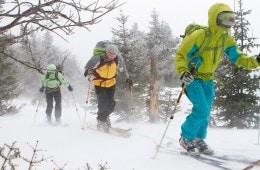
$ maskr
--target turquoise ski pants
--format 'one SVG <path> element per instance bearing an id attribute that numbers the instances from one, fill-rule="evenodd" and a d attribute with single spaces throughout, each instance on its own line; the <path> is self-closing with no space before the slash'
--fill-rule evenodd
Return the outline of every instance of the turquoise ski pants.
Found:
<path id="1" fill-rule="evenodd" d="M 210 112 L 215 95 L 214 84 L 213 80 L 208 81 L 204 81 L 200 79 L 195 79 L 194 81 L 186 86 L 186 94 L 189 99 L 193 105 L 191 113 L 187 116 L 185 121 L 182 125 L 181 128 L 182 133 L 182 137 L 188 140 L 194 140 L 192 139 L 198 138 L 205 139 L 207 134 L 207 130 L 209 122 L 210 116 Z"/>

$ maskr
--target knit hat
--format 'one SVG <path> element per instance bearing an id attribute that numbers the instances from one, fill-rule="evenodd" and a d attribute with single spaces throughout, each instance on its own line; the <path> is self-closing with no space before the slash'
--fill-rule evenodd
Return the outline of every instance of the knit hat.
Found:
<path id="1" fill-rule="evenodd" d="M 114 45 L 110 44 L 106 47 L 106 53 L 108 60 L 112 60 L 115 59 L 119 52 L 118 48 Z"/>

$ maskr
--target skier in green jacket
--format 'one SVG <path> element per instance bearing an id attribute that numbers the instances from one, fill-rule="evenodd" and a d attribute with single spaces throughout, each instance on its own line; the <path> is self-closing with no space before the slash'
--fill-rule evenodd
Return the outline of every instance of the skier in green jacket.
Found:
<path id="1" fill-rule="evenodd" d="M 47 71 L 41 76 L 40 81 L 40 87 L 39 91 L 43 93 L 45 89 L 47 106 L 46 111 L 47 119 L 50 124 L 51 122 L 51 117 L 53 106 L 53 98 L 55 101 L 55 113 L 56 123 L 58 124 L 62 123 L 60 122 L 61 114 L 61 97 L 60 86 L 63 85 L 68 88 L 69 91 L 73 91 L 73 89 L 71 85 L 66 81 L 61 73 L 57 71 L 56 67 L 54 64 L 50 64 L 49 66 L 48 64 Z"/>
<path id="2" fill-rule="evenodd" d="M 246 69 L 254 69 L 260 66 L 260 56 L 247 56 L 240 51 L 235 41 L 230 34 L 230 28 L 235 24 L 235 14 L 228 5 L 221 3 L 216 3 L 209 8 L 208 14 L 208 18 L 209 40 L 205 48 L 201 51 L 199 51 L 200 47 L 201 47 L 206 36 L 206 31 L 203 29 L 195 30 L 192 34 L 185 37 L 176 53 L 176 68 L 181 79 L 186 85 L 186 93 L 193 106 L 191 112 L 187 117 L 181 128 L 181 133 L 180 144 L 190 155 L 199 155 L 200 153 L 211 154 L 214 152 L 207 144 L 204 140 L 206 138 L 208 125 L 210 116 L 210 112 L 215 95 L 214 84 L 213 80 L 215 71 L 223 55 L 227 56 L 233 64 L 244 67 Z M 193 76 L 190 72 L 191 66 L 195 64 L 195 73 Z"/>

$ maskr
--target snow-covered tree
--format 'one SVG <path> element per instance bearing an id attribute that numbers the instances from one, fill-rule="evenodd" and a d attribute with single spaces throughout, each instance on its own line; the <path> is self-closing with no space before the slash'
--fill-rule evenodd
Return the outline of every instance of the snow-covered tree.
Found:
<path id="1" fill-rule="evenodd" d="M 159 107 L 158 98 L 158 91 L 161 90 L 157 87 L 161 87 L 165 85 L 173 86 L 173 82 L 175 81 L 179 82 L 177 78 L 178 77 L 174 69 L 173 57 L 175 50 L 176 52 L 177 45 L 179 41 L 178 39 L 173 37 L 172 32 L 169 25 L 165 22 L 159 20 L 159 15 L 156 10 L 153 10 L 151 14 L 152 21 L 150 23 L 150 30 L 147 36 L 148 56 L 151 62 L 150 72 L 151 76 L 150 81 L 151 81 L 150 86 L 150 120 L 153 122 L 157 122 L 159 119 L 158 105 Z"/>
<path id="2" fill-rule="evenodd" d="M 18 79 L 17 74 L 18 73 L 17 66 L 14 62 L 14 61 L 7 57 L 1 54 L 0 55 L 0 116 L 9 112 L 16 110 L 16 109 L 12 104 L 12 99 L 14 99 L 19 93 L 19 84 L 17 83 Z M 7 51 L 11 54 L 12 54 L 12 50 L 8 48 L 8 38 L 5 36 L 1 34 L 0 39 L 0 50 L 3 51 L 3 50 Z M 2 5 L 4 2 L 4 0 L 0 0 L 0 13 L 1 15 L 4 11 Z M 1 21 L 1 16 L 0 19 Z"/>
<path id="3" fill-rule="evenodd" d="M 9 112 L 15 111 L 17 109 L 12 105 L 12 101 L 15 97 L 16 98 L 19 93 L 18 74 L 17 65 L 13 62 L 15 61 L 8 59 L 10 58 L 3 56 L 1 53 L 0 55 L 0 116 Z M 4 37 L 2 36 L 0 36 L 0 48 L 4 48 L 6 46 L 5 45 L 1 43 L 4 43 Z M 10 51 L 8 52 L 12 53 L 11 50 L 9 49 Z"/>
<path id="4" fill-rule="evenodd" d="M 139 107 L 143 107 L 144 103 L 142 94 L 144 93 L 143 88 L 144 86 L 142 82 L 147 79 L 143 77 L 148 72 L 143 71 L 147 65 L 148 59 L 145 59 L 146 55 L 145 44 L 146 46 L 145 38 L 145 34 L 138 30 L 138 26 L 136 23 L 130 30 L 127 25 L 128 17 L 121 11 L 119 15 L 116 19 L 119 23 L 118 28 L 112 28 L 113 38 L 113 43 L 117 45 L 124 59 L 130 77 L 134 82 L 135 85 L 132 90 L 135 93 L 131 93 L 125 78 L 124 73 L 119 70 L 117 78 L 117 89 L 116 93 L 117 103 L 115 110 L 117 112 L 119 112 L 122 119 L 130 119 L 133 115 L 129 111 L 133 109 L 137 109 Z M 141 77 L 138 73 L 144 73 Z M 120 64 L 118 68 L 121 68 Z M 139 115 L 134 115 L 139 117 Z M 132 105 L 135 103 L 135 106 Z"/>

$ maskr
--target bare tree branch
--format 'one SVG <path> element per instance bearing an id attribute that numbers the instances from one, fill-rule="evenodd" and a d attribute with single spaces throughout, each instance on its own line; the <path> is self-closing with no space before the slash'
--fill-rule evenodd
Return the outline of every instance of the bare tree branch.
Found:
<path id="1" fill-rule="evenodd" d="M 2 13 L 0 13 L 0 18 L 5 22 L 1 22 L 0 31 L 1 34 L 5 33 L 19 26 L 27 24 L 28 26 L 32 27 L 36 30 L 40 29 L 39 28 L 48 30 L 59 34 L 58 31 L 61 31 L 67 35 L 73 34 L 74 27 L 82 27 L 89 30 L 89 26 L 100 22 L 100 18 L 115 9 L 124 4 L 125 3 L 118 4 L 118 0 L 110 0 L 104 4 L 100 4 L 98 0 L 91 3 L 88 1 L 75 0 L 71 1 L 59 0 L 39 0 L 38 3 L 27 2 L 16 0 L 11 0 L 11 2 L 3 4 L 3 9 L 8 9 Z"/>
<path id="2" fill-rule="evenodd" d="M 89 30 L 89 27 L 100 22 L 102 17 L 117 8 L 121 6 L 126 3 L 119 3 L 119 0 L 110 0 L 106 1 L 92 0 L 40 0 L 36 1 L 24 0 L 6 0 L 0 4 L 4 10 L 0 12 L 0 36 L 10 37 L 7 38 L 9 46 L 18 42 L 27 36 L 36 31 L 48 30 L 54 33 L 60 37 L 65 40 L 64 35 L 69 35 L 73 34 L 75 28 L 80 27 Z M 4 56 L 9 57 L 14 60 L 26 66 L 37 70 L 41 72 L 40 66 L 35 63 L 30 63 L 22 61 L 8 54 L 8 53 L 1 49 L 0 53 L 4 54 Z M 14 31 L 22 28 L 23 29 L 20 33 L 20 35 L 13 35 Z M 4 47 L 0 48 L 7 48 L 6 43 Z M 30 31 L 27 29 L 30 28 Z"/>

